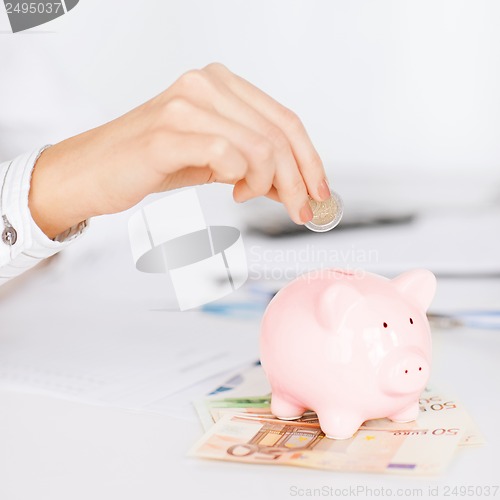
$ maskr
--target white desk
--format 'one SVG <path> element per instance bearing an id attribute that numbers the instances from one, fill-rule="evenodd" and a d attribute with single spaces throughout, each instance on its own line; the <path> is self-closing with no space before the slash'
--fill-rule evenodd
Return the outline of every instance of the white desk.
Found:
<path id="1" fill-rule="evenodd" d="M 436 331 L 434 338 L 433 384 L 451 392 L 464 403 L 484 434 L 487 444 L 479 448 L 460 450 L 445 474 L 439 477 L 416 478 L 347 474 L 271 466 L 253 466 L 186 458 L 186 452 L 202 433 L 199 423 L 161 415 L 88 405 L 45 396 L 0 389 L 0 500 L 77 500 L 180 499 L 293 498 L 300 488 L 391 488 L 394 495 L 397 488 L 422 489 L 421 499 L 428 497 L 428 487 L 461 485 L 484 486 L 500 483 L 499 453 L 500 331 Z M 164 282 L 154 275 L 147 278 L 131 269 L 124 230 L 126 218 L 114 219 L 115 233 L 108 231 L 111 223 L 97 223 L 93 235 L 39 273 L 2 292 L 0 349 L 6 349 L 31 325 L 46 324 L 51 326 L 40 333 L 40 343 L 55 328 L 65 329 L 75 318 L 75 312 L 90 315 L 106 302 L 112 310 L 120 308 L 123 318 L 134 312 L 133 302 L 144 308 L 165 307 Z M 482 280 L 441 280 L 435 303 L 437 309 L 471 306 L 498 307 L 500 296 L 500 279 Z M 151 312 L 164 322 L 168 313 Z M 94 326 L 104 328 L 97 317 Z M 93 248 L 100 242 L 102 253 Z M 357 497 L 375 497 L 369 493 Z"/>
<path id="2" fill-rule="evenodd" d="M 86 500 L 91 499 L 108 500 L 188 498 L 222 499 L 249 498 L 291 498 L 291 488 L 351 487 L 390 488 L 422 488 L 426 499 L 428 487 L 438 486 L 499 484 L 498 451 L 500 447 L 500 435 L 498 431 L 499 393 L 498 357 L 500 350 L 500 337 L 497 332 L 463 332 L 441 333 L 435 340 L 434 380 L 446 380 L 467 406 L 484 434 L 487 442 L 483 447 L 460 450 L 445 475 L 435 478 L 415 478 L 349 474 L 281 467 L 248 465 L 206 461 L 186 457 L 186 452 L 202 432 L 198 424 L 158 415 L 92 406 L 45 397 L 4 391 L 0 391 L 0 499 L 5 500 Z"/>

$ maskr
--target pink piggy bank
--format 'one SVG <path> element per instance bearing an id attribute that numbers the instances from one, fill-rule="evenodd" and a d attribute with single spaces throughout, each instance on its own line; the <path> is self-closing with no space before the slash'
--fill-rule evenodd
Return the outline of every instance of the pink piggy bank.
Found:
<path id="1" fill-rule="evenodd" d="M 396 422 L 408 422 L 416 419 L 419 409 L 419 397 L 429 378 L 431 355 L 431 337 L 426 311 L 435 293 L 436 279 L 429 270 L 408 271 L 391 280 L 381 276 L 361 271 L 351 272 L 333 269 L 327 269 L 302 275 L 280 290 L 268 305 L 262 321 L 260 346 L 262 363 L 272 389 L 271 411 L 278 418 L 288 420 L 298 419 L 307 408 L 317 413 L 322 431 L 331 439 L 345 439 L 351 437 L 366 420 L 387 417 Z"/>

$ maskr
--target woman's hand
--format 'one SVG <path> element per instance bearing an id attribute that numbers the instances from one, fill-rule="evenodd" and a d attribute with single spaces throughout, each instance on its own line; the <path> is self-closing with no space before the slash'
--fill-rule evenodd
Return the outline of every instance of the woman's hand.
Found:
<path id="1" fill-rule="evenodd" d="M 134 206 L 148 194 L 186 186 L 213 182 L 234 183 L 233 197 L 239 203 L 264 194 L 283 203 L 293 221 L 299 224 L 311 220 L 312 214 L 308 201 L 308 193 L 317 200 L 325 200 L 330 194 L 321 160 L 298 117 L 292 112 L 246 81 L 232 73 L 222 65 L 215 63 L 202 69 L 187 72 L 163 93 L 111 122 L 50 147 L 42 153 L 34 169 L 29 198 L 29 206 L 35 222 L 49 237 L 53 237 L 83 220 L 98 215 L 116 213 Z"/>

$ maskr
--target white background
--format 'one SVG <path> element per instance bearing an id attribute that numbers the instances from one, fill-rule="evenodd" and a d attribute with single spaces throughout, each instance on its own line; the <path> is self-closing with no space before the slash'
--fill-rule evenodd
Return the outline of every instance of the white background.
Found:
<path id="1" fill-rule="evenodd" d="M 5 10 L 0 8 L 0 53 L 2 63 L 0 85 L 1 132 L 0 152 L 3 159 L 44 142 L 52 142 L 120 114 L 160 92 L 186 70 L 219 60 L 300 114 L 331 173 L 347 172 L 399 180 L 412 172 L 439 181 L 461 178 L 500 179 L 500 29 L 500 3 L 492 1 L 319 1 L 209 0 L 158 1 L 82 0 L 74 10 L 57 20 L 22 34 L 11 35 Z M 39 129 L 21 141 L 8 126 L 9 118 Z M 96 115 L 92 106 L 103 111 Z"/>

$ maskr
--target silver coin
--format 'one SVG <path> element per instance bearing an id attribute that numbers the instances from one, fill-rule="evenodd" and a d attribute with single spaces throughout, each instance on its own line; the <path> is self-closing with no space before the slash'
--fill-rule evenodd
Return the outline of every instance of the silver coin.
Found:
<path id="1" fill-rule="evenodd" d="M 317 232 L 323 232 L 331 230 L 339 224 L 343 214 L 343 202 L 340 196 L 336 192 L 332 192 L 330 198 L 321 202 L 310 198 L 310 205 L 313 212 L 313 219 L 305 224 L 306 227 L 312 231 Z"/>

